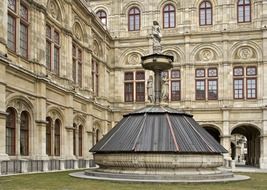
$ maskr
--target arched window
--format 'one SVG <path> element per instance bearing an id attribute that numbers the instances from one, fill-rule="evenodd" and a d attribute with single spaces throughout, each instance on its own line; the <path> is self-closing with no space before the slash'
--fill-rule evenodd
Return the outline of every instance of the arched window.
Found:
<path id="1" fill-rule="evenodd" d="M 73 155 L 76 155 L 76 135 L 77 127 L 75 123 L 73 125 Z"/>
<path id="2" fill-rule="evenodd" d="M 238 0 L 238 6 L 237 4 L 238 14 L 238 22 L 250 22 L 251 20 L 251 1 L 249 0 Z"/>
<path id="3" fill-rule="evenodd" d="M 16 149 L 16 116 L 16 112 L 14 108 L 8 108 L 6 112 L 7 112 L 6 125 L 6 153 L 9 155 L 15 155 Z"/>
<path id="4" fill-rule="evenodd" d="M 29 116 L 28 112 L 24 111 L 21 114 L 20 120 L 21 118 L 20 129 L 20 154 L 24 156 L 29 155 Z"/>
<path id="5" fill-rule="evenodd" d="M 140 10 L 136 7 L 134 7 L 129 10 L 128 19 L 128 30 L 131 31 L 136 31 L 140 30 Z"/>
<path id="6" fill-rule="evenodd" d="M 204 1 L 200 4 L 199 11 L 199 22 L 201 26 L 204 25 L 212 25 L 212 4 L 208 1 Z"/>
<path id="7" fill-rule="evenodd" d="M 52 140 L 51 136 L 52 124 L 52 119 L 49 117 L 46 118 L 47 123 L 46 126 L 46 154 L 49 156 L 51 156 L 52 152 L 51 149 L 52 151 L 51 144 L 51 138 Z"/>
<path id="8" fill-rule="evenodd" d="M 78 136 L 79 150 L 79 156 L 82 156 L 83 154 L 83 150 L 82 152 L 83 147 L 82 143 L 83 145 L 82 141 L 83 143 L 83 127 L 81 124 L 79 127 Z"/>
<path id="9" fill-rule="evenodd" d="M 107 24 L 107 15 L 105 11 L 103 10 L 98 10 L 100 11 L 96 11 L 98 12 L 96 13 L 99 18 L 104 25 L 106 26 Z"/>
<path id="10" fill-rule="evenodd" d="M 173 5 L 169 4 L 168 4 L 164 6 L 163 11 L 163 27 L 166 28 L 174 28 L 175 26 L 175 19 L 176 21 L 175 17 L 176 13 L 175 12 L 175 7 Z"/>
<path id="11" fill-rule="evenodd" d="M 54 151 L 54 155 L 56 156 L 60 156 L 60 141 L 61 137 L 60 128 L 61 123 L 59 119 L 58 118 L 55 122 L 55 138 Z"/>

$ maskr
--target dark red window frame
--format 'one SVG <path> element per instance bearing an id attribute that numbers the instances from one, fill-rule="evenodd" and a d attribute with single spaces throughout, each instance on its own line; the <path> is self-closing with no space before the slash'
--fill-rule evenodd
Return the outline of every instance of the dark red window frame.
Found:
<path id="1" fill-rule="evenodd" d="M 201 3 L 199 7 L 199 25 L 202 26 L 208 25 L 212 25 L 213 21 L 213 16 L 212 3 L 209 1 L 205 1 L 201 2 Z M 209 21 L 208 16 L 210 10 L 210 23 L 207 21 Z M 203 12 L 204 12 L 204 15 L 200 14 Z M 204 20 L 204 23 L 200 22 L 203 20 Z M 204 19 L 202 19 L 202 16 L 204 16 Z M 201 6 L 204 5 L 204 7 Z"/>
<path id="2" fill-rule="evenodd" d="M 54 135 L 54 155 L 56 156 L 60 156 L 61 148 L 61 123 L 59 119 L 57 119 L 55 120 Z"/>
<path id="3" fill-rule="evenodd" d="M 175 28 L 176 26 L 176 15 L 175 6 L 172 5 L 172 4 L 168 4 L 164 6 L 163 9 L 163 28 Z M 173 22 L 171 19 L 172 15 L 173 17 Z M 167 21 L 164 19 L 167 19 L 168 22 L 164 22 Z"/>
<path id="4" fill-rule="evenodd" d="M 104 25 L 106 26 L 107 24 L 107 15 L 105 11 L 103 10 L 98 10 L 100 11 L 96 11 L 98 12 L 96 13 L 99 18 Z"/>
<path id="5" fill-rule="evenodd" d="M 28 156 L 29 154 L 29 126 L 30 122 L 29 121 L 29 116 L 28 112 L 24 111 L 21 113 L 20 120 L 21 118 L 20 129 L 20 154 L 23 156 Z"/>
<path id="6" fill-rule="evenodd" d="M 131 31 L 139 31 L 141 26 L 141 16 L 140 9 L 137 7 L 133 7 L 129 10 L 128 15 L 128 30 Z"/>
<path id="7" fill-rule="evenodd" d="M 6 120 L 6 153 L 11 156 L 14 156 L 16 153 L 16 110 L 13 108 L 9 107 L 6 112 L 8 113 Z"/>
<path id="8" fill-rule="evenodd" d="M 251 22 L 251 2 L 252 1 L 248 0 L 249 2 L 250 3 L 246 3 L 247 0 L 238 0 L 237 5 L 237 15 L 238 23 Z M 249 11 L 247 14 L 246 10 L 248 7 Z M 246 20 L 246 18 L 249 18 L 249 20 Z M 241 16 L 240 13 L 243 13 Z M 250 15 L 247 15 L 248 14 Z"/>
<path id="9" fill-rule="evenodd" d="M 49 156 L 53 155 L 52 154 L 52 145 L 51 147 L 52 143 L 52 119 L 49 117 L 47 117 L 46 120 L 47 121 L 46 128 L 46 154 Z"/>

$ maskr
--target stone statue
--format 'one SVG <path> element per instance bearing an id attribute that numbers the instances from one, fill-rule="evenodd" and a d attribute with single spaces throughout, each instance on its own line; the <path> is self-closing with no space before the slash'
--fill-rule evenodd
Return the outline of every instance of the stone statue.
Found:
<path id="1" fill-rule="evenodd" d="M 161 89 L 161 99 L 162 101 L 166 101 L 168 100 L 169 92 L 169 85 L 168 81 L 167 76 L 164 76 L 162 80 Z"/>
<path id="2" fill-rule="evenodd" d="M 160 45 L 162 35 L 161 34 L 159 23 L 157 21 L 153 21 L 152 31 L 153 45 L 153 53 L 159 54 L 162 53 L 162 48 L 161 43 Z"/>
<path id="3" fill-rule="evenodd" d="M 148 80 L 147 83 L 147 91 L 148 99 L 150 102 L 151 103 L 155 102 L 154 101 L 154 94 L 153 81 L 153 77 L 154 76 L 150 75 Z"/>

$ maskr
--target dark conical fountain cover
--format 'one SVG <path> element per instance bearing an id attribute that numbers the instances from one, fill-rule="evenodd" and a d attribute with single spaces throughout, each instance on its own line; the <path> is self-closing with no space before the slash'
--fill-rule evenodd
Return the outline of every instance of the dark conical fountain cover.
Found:
<path id="1" fill-rule="evenodd" d="M 157 106 L 149 106 L 124 115 L 123 119 L 98 142 L 89 152 L 102 153 L 144 153 L 201 153 L 212 154 L 225 153 L 228 151 L 222 146 L 203 128 L 194 120 L 192 115 L 178 111 L 169 107 Z"/>

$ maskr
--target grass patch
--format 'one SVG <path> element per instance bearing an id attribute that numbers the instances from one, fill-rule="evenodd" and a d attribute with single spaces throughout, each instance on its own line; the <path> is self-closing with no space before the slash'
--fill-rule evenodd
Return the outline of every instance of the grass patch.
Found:
<path id="1" fill-rule="evenodd" d="M 242 175 L 247 175 L 251 177 L 251 179 L 246 181 L 238 182 L 219 183 L 199 184 L 164 184 L 142 183 L 134 183 L 101 181 L 95 180 L 82 179 L 71 177 L 67 174 L 74 171 L 65 171 L 67 172 L 48 173 L 32 174 L 13 176 L 4 177 L 0 177 L 0 190 L 82 190 L 86 189 L 95 190 L 180 190 L 229 190 L 267 190 L 267 174 L 251 173 L 245 173 Z"/>

